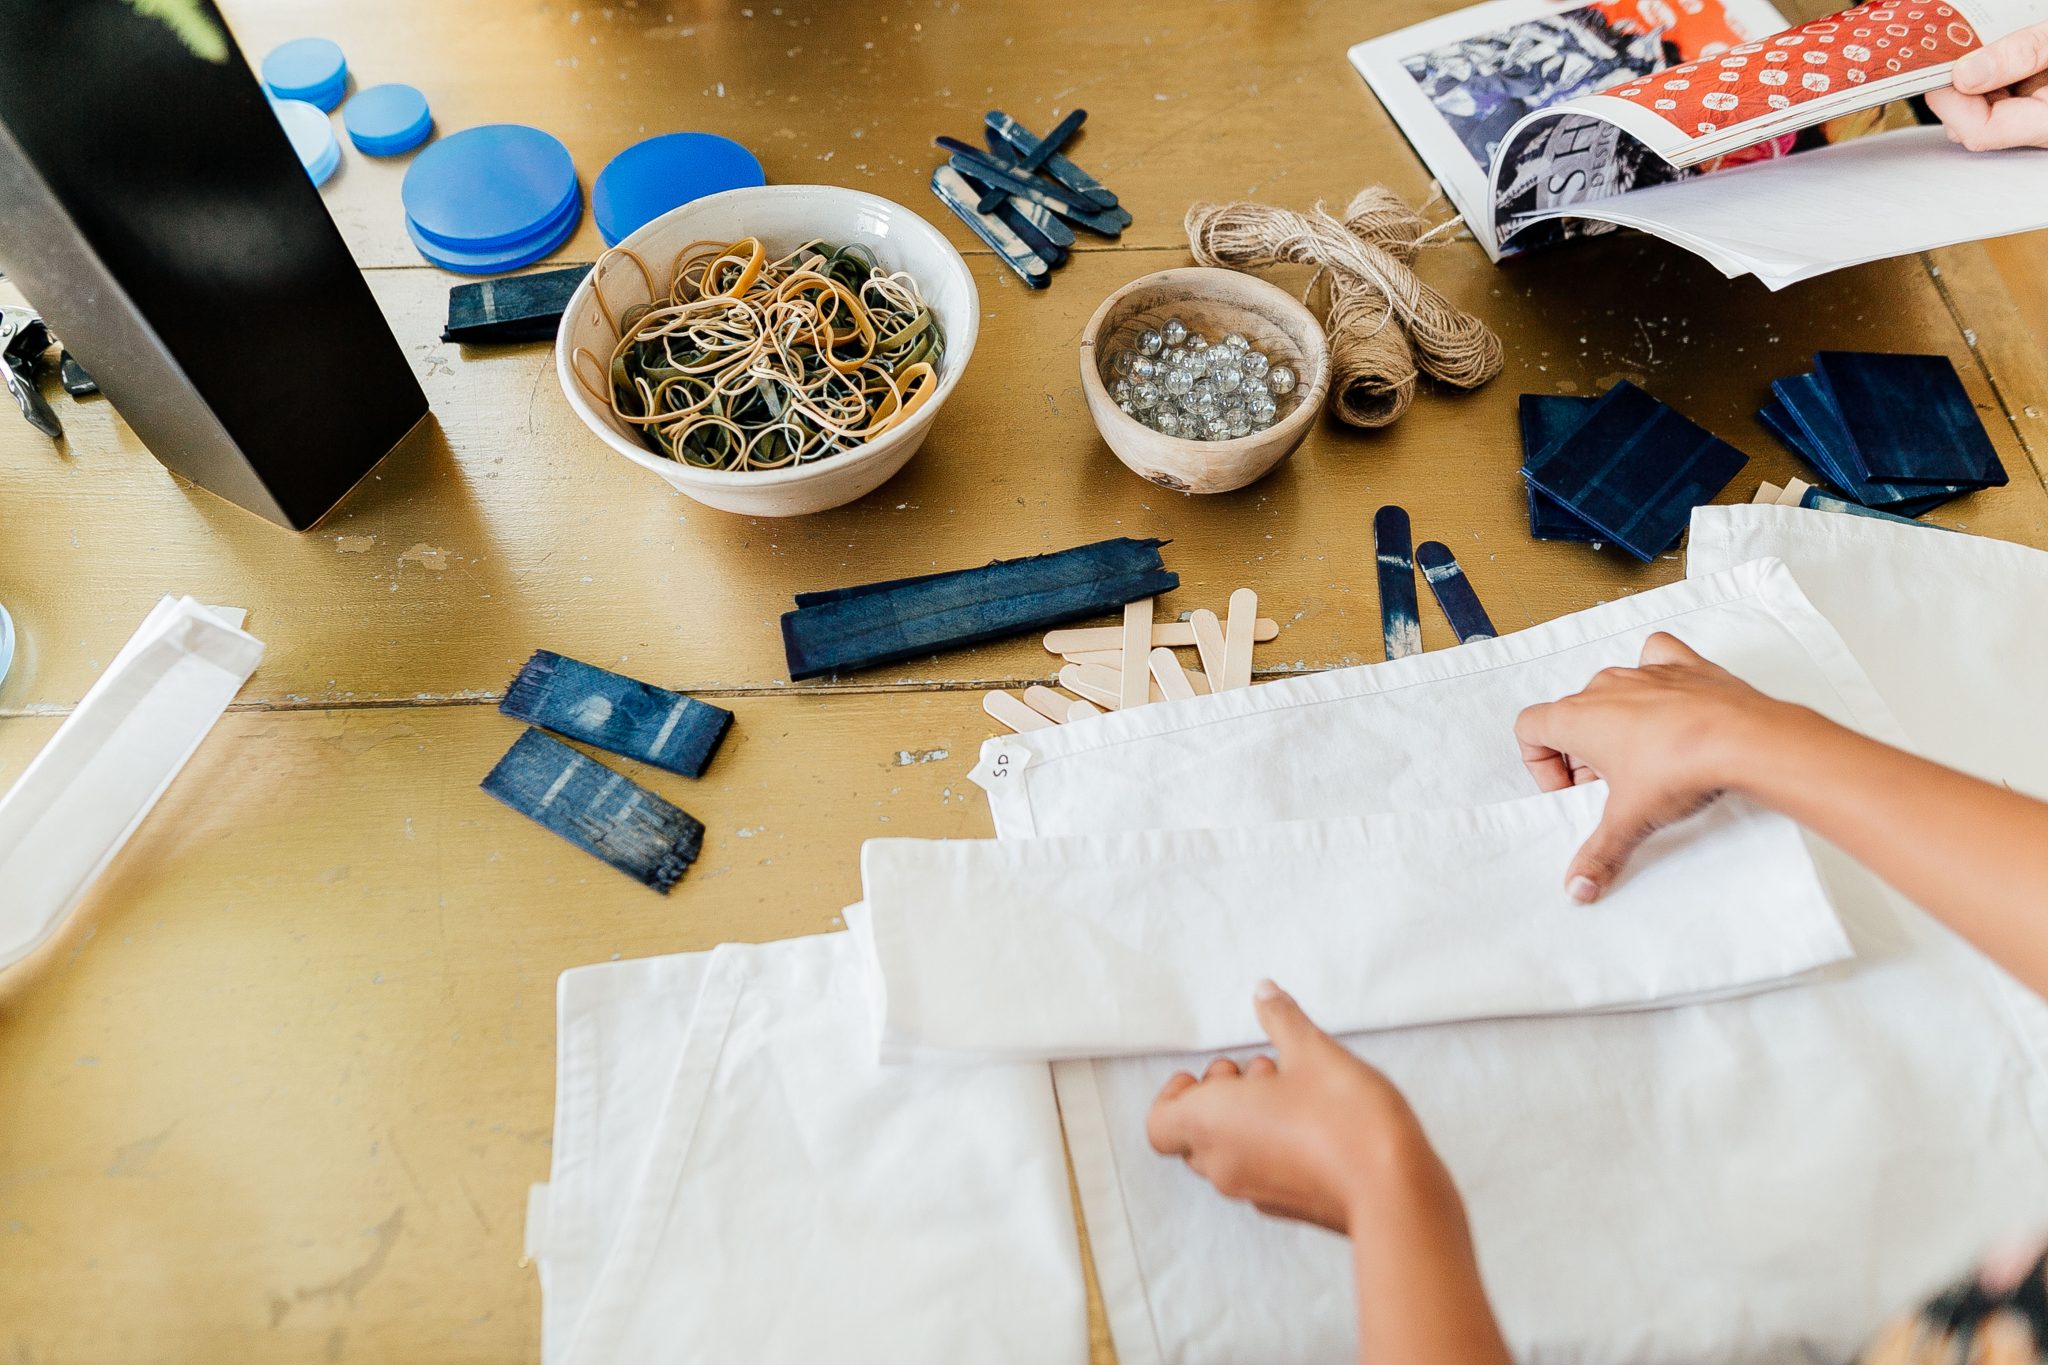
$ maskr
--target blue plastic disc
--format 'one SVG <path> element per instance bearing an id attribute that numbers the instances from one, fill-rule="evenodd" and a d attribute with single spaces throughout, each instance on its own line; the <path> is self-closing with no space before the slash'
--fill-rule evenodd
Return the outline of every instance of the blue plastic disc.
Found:
<path id="1" fill-rule="evenodd" d="M 713 193 L 763 185 L 766 179 L 758 159 L 743 145 L 712 133 L 678 132 L 649 138 L 620 151 L 602 170 L 593 184 L 591 203 L 593 216 L 606 245 L 612 246 L 657 217 L 681 205 Z"/>
<path id="2" fill-rule="evenodd" d="M 4 681 L 11 669 L 15 653 L 15 632 L 11 618 L 4 608 L 0 606 L 0 681 Z"/>
<path id="3" fill-rule="evenodd" d="M 484 253 L 530 241 L 580 198 L 573 163 L 564 144 L 544 131 L 520 125 L 500 124 L 469 128 L 440 139 L 420 153 L 403 177 L 402 196 L 410 230 L 440 248 L 457 253 Z"/>
<path id="4" fill-rule="evenodd" d="M 393 83 L 374 86 L 353 96 L 342 109 L 342 120 L 351 140 L 358 149 L 368 155 L 391 156 L 410 150 L 425 141 L 432 129 L 431 113 L 424 95 L 414 86 Z"/>
<path id="5" fill-rule="evenodd" d="M 324 38 L 303 38 L 282 44 L 264 58 L 261 68 L 262 79 L 273 94 L 281 99 L 306 101 L 325 111 L 330 111 L 339 103 L 346 86 L 347 69 L 345 57 L 338 45 Z"/>
<path id="6" fill-rule="evenodd" d="M 496 274 L 529 264 L 556 251 L 573 236 L 581 217 L 581 196 L 572 194 L 571 201 L 537 233 L 513 243 L 476 251 L 452 249 L 427 237 L 411 219 L 407 219 L 407 231 L 415 246 L 430 263 L 452 271 L 468 274 Z"/>
<path id="7" fill-rule="evenodd" d="M 273 98 L 270 102 L 304 168 L 315 185 L 323 184 L 339 165 L 340 150 L 329 115 L 306 101 Z"/>

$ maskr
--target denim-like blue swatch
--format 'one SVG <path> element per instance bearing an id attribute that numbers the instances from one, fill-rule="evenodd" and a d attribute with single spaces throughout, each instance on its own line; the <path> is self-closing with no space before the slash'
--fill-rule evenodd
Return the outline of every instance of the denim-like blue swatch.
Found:
<path id="1" fill-rule="evenodd" d="M 499 709 L 506 715 L 589 744 L 693 779 L 701 776 L 732 726 L 733 714 L 722 708 L 545 650 L 536 651 L 511 684 Z"/>
<path id="2" fill-rule="evenodd" d="M 1631 383 L 1622 380 L 1599 399 L 1582 424 L 1522 471 L 1529 482 L 1645 563 L 1674 547 L 1685 531 L 1692 508 L 1710 501 L 1748 461 L 1745 455 Z"/>
<path id="3" fill-rule="evenodd" d="M 1378 509 L 1373 522 L 1376 575 L 1381 611 L 1385 658 L 1394 659 L 1422 653 L 1418 595 L 1415 582 L 1410 519 L 1404 508 L 1389 504 Z"/>
<path id="4" fill-rule="evenodd" d="M 2005 485 L 2009 479 L 1952 363 L 1946 356 L 1822 351 L 1814 356 L 1816 372 L 1845 428 L 1850 456 L 1859 474 L 1872 481 L 1990 487 Z"/>
<path id="5" fill-rule="evenodd" d="M 1519 395 L 1518 413 L 1524 464 L 1531 464 L 1582 422 L 1598 399 L 1587 396 L 1526 394 Z M 1571 513 L 1567 508 L 1531 485 L 1528 489 L 1530 532 L 1535 539 L 1589 542 L 1599 540 L 1599 533 Z"/>
<path id="6" fill-rule="evenodd" d="M 1773 382 L 1773 394 L 1804 439 L 1799 448 L 1829 487 L 1864 505 L 1914 516 L 1970 490 L 1960 483 L 1943 486 L 1875 481 L 1865 478 L 1850 455 L 1848 433 L 1825 385 L 1812 373 L 1789 376 Z"/>
<path id="7" fill-rule="evenodd" d="M 705 826 L 682 810 L 540 730 L 528 728 L 483 781 L 482 790 L 650 888 L 666 894 L 699 855 Z"/>
<path id="8" fill-rule="evenodd" d="M 981 567 L 799 595 L 797 609 L 782 615 L 781 624 L 791 679 L 797 680 L 905 660 L 1047 628 L 1114 610 L 1133 600 L 1162 594 L 1178 586 L 1178 576 L 1164 569 L 1159 550 L 1165 541 L 1120 538 L 1044 555 L 996 562 Z"/>
<path id="9" fill-rule="evenodd" d="M 1495 637 L 1497 633 L 1461 566 L 1446 545 L 1436 541 L 1425 541 L 1416 547 L 1415 558 L 1439 605 L 1461 644 Z"/>

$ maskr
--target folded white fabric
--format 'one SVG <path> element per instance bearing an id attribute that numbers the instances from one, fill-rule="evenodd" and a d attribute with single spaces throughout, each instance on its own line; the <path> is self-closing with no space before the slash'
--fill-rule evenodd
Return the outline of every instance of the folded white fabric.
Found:
<path id="1" fill-rule="evenodd" d="M 1746 505 L 1695 509 L 1686 559 L 1688 577 L 1705 577 L 1757 558 L 1776 557 L 1786 564 L 1810 600 L 1842 635 L 1917 748 L 1947 764 L 2048 799 L 2048 727 L 2040 724 L 2037 704 L 2048 676 L 2048 552 L 1983 537 L 1800 508 Z"/>
<path id="2" fill-rule="evenodd" d="M 534 1198 L 530 1246 L 543 1266 L 544 1352 L 551 1362 L 887 1362 L 1082 1362 L 1088 1351 L 1076 1229 L 1050 1085 L 1043 1065 L 877 1067 L 873 1062 L 859 946 L 843 933 L 649 962 L 606 964 L 564 974 L 560 995 L 562 1048 L 553 1182 Z"/>
<path id="3" fill-rule="evenodd" d="M 1738 802 L 1723 802 L 1653 837 L 1611 894 L 1589 908 L 1564 895 L 1561 871 L 1598 821 L 1607 787 L 1598 783 L 1493 806 L 1214 830 L 1164 830 L 1013 841 L 872 839 L 862 849 L 866 912 L 854 928 L 872 937 L 882 1005 L 876 1014 L 884 1057 L 940 1052 L 999 1058 L 1077 1058 L 1238 1046 L 1264 1041 L 1250 1002 L 1260 977 L 1281 981 L 1328 1030 L 1352 1032 L 1429 1023 L 1642 1007 L 1716 997 L 1765 986 L 1851 955 L 1827 900 L 1796 825 Z"/>
<path id="4" fill-rule="evenodd" d="M 132 834 L 207 735 L 261 659 L 264 647 L 226 614 L 187 598 L 161 600 L 0 802 L 0 967 L 23 958 L 49 937 Z"/>
<path id="5" fill-rule="evenodd" d="M 1762 1365 L 1847 1358 L 1889 1314 L 1951 1276 L 1993 1240 L 2048 1216 L 2048 1086 L 2010 1000 L 1980 957 L 1831 850 L 1817 849 L 1823 878 L 1858 956 L 1805 986 L 1681 1009 L 1456 1024 L 1354 1036 L 1346 1044 L 1387 1071 L 1408 1095 L 1464 1191 L 1485 1276 L 1517 1358 L 1555 1365 Z M 1667 629 L 1763 688 L 1894 742 L 1901 732 L 1833 630 L 1806 602 L 1781 564 L 1756 563 L 1623 600 L 1511 636 L 1385 664 L 1130 711 L 1011 740 L 1005 791 L 992 795 L 1000 834 L 1057 836 L 1371 814 L 1508 800 L 1529 790 L 1509 729 L 1520 707 L 1577 690 L 1602 666 L 1633 663 L 1649 630 Z M 1055 1063 L 1054 1071 L 1106 1309 L 1123 1365 L 1351 1361 L 1355 1353 L 1347 1250 L 1339 1239 L 1222 1201 L 1178 1162 L 1157 1158 L 1144 1139 L 1144 1112 L 1167 1075 L 1205 1056 Z M 2005 679 L 2005 711 L 2031 683 Z"/>

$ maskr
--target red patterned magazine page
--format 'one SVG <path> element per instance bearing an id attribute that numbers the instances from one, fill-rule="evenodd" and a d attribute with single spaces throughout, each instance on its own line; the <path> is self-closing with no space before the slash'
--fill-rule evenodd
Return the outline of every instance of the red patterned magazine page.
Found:
<path id="1" fill-rule="evenodd" d="M 1879 106 L 1947 84 L 1949 69 L 1959 56 L 2048 15 L 2048 0 L 1872 0 L 1836 15 L 1745 42 L 1527 115 L 1503 138 L 1492 168 L 1489 228 L 1502 246 L 1542 221 L 1554 225 L 1514 242 L 1524 248 L 1557 233 L 1566 209 L 1719 168 L 1834 143 L 1840 123 L 1856 115 L 1871 123 Z M 1826 137 L 1804 131 L 1829 124 Z"/>

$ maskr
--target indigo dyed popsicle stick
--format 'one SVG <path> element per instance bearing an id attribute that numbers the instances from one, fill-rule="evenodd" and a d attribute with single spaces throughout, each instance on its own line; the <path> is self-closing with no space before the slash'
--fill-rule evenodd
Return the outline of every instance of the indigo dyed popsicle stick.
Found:
<path id="1" fill-rule="evenodd" d="M 700 777 L 719 748 L 734 719 L 731 711 L 545 650 L 536 651 L 511 684 L 499 709 L 506 715 L 611 752 L 691 778 Z"/>
<path id="2" fill-rule="evenodd" d="M 1582 423 L 1597 399 L 1588 396 L 1528 394 L 1519 395 L 1518 416 L 1525 464 L 1533 463 L 1547 450 Z M 1598 541 L 1599 534 L 1562 505 L 1532 486 L 1527 489 L 1531 536 L 1537 539 L 1582 542 Z"/>
<path id="3" fill-rule="evenodd" d="M 1031 153 L 1020 157 L 992 140 L 989 152 L 1021 175 L 1034 175 L 1041 169 L 1046 158 L 1058 150 L 1079 128 L 1085 117 L 1085 111 L 1076 109 L 1063 119 Z M 993 212 L 996 205 L 991 196 L 1000 193 L 993 191 L 982 200 L 980 206 L 983 212 Z"/>
<path id="4" fill-rule="evenodd" d="M 1050 266 L 1039 256 L 1006 224 L 992 215 L 980 213 L 976 206 L 978 195 L 950 164 L 935 168 L 930 184 L 934 193 L 1030 287 L 1043 288 L 1050 282 Z"/>
<path id="5" fill-rule="evenodd" d="M 1415 582 L 1410 520 L 1404 509 L 1396 505 L 1381 506 L 1374 518 L 1375 557 L 1386 659 L 1410 657 L 1422 652 L 1418 600 Z"/>
<path id="6" fill-rule="evenodd" d="M 1101 209 L 1117 209 L 1117 196 L 1062 154 L 1046 155 L 1041 165 L 1044 172 Z M 992 151 L 998 150 L 998 144 L 1018 157 L 1035 155 L 1042 142 L 1025 127 L 1001 111 L 990 111 L 985 118 L 985 140 L 989 142 Z"/>
<path id="7" fill-rule="evenodd" d="M 1001 188 L 1011 195 L 1040 204 L 1076 224 L 1111 239 L 1120 235 L 1126 223 L 1114 214 L 1120 211 L 1098 211 L 1062 188 L 1050 186 L 1050 182 L 1025 180 L 1007 172 L 980 151 L 965 152 L 954 150 L 949 160 L 949 166 L 957 172 L 991 188 Z"/>
<path id="8" fill-rule="evenodd" d="M 1439 605 L 1462 644 L 1496 637 L 1497 633 L 1461 566 L 1446 545 L 1435 541 L 1425 541 L 1416 547 L 1415 558 Z"/>
<path id="9" fill-rule="evenodd" d="M 1946 356 L 1824 351 L 1815 354 L 1816 377 L 1843 424 L 1848 440 L 1847 451 L 1859 473 L 1873 482 L 1963 484 L 1971 488 L 2003 486 L 2009 479 L 1952 363 Z"/>
<path id="10" fill-rule="evenodd" d="M 981 643 L 1117 609 L 1136 598 L 1160 595 L 1178 585 L 1178 576 L 1164 570 L 1159 551 L 1162 541 L 1120 538 L 1051 554 L 1006 561 L 919 580 L 889 590 L 848 596 L 783 614 L 782 629 L 792 680 L 899 661 L 945 649 Z"/>
<path id="11" fill-rule="evenodd" d="M 480 785 L 485 792 L 654 890 L 667 894 L 700 853 L 705 828 L 696 818 L 538 729 L 528 728 Z"/>
<path id="12" fill-rule="evenodd" d="M 1040 220 L 1030 217 L 1031 213 L 1040 214 L 1045 221 L 1056 221 L 1049 212 L 1012 197 L 1004 197 L 997 207 L 993 215 L 1012 231 L 1025 246 L 1054 269 L 1064 264 L 1070 253 L 1066 247 L 1053 240 L 1043 231 Z M 1061 229 L 1070 239 L 1072 234 L 1061 225 Z"/>
<path id="13" fill-rule="evenodd" d="M 1808 486 L 1801 497 L 1799 505 L 1805 508 L 1859 516 L 1929 529 L 1949 530 L 1944 527 L 1868 507 L 1831 495 L 1816 487 Z"/>
<path id="14" fill-rule="evenodd" d="M 497 343 L 553 338 L 571 295 L 593 267 L 587 264 L 459 285 L 450 288 L 447 320 L 441 338 L 444 342 Z"/>

